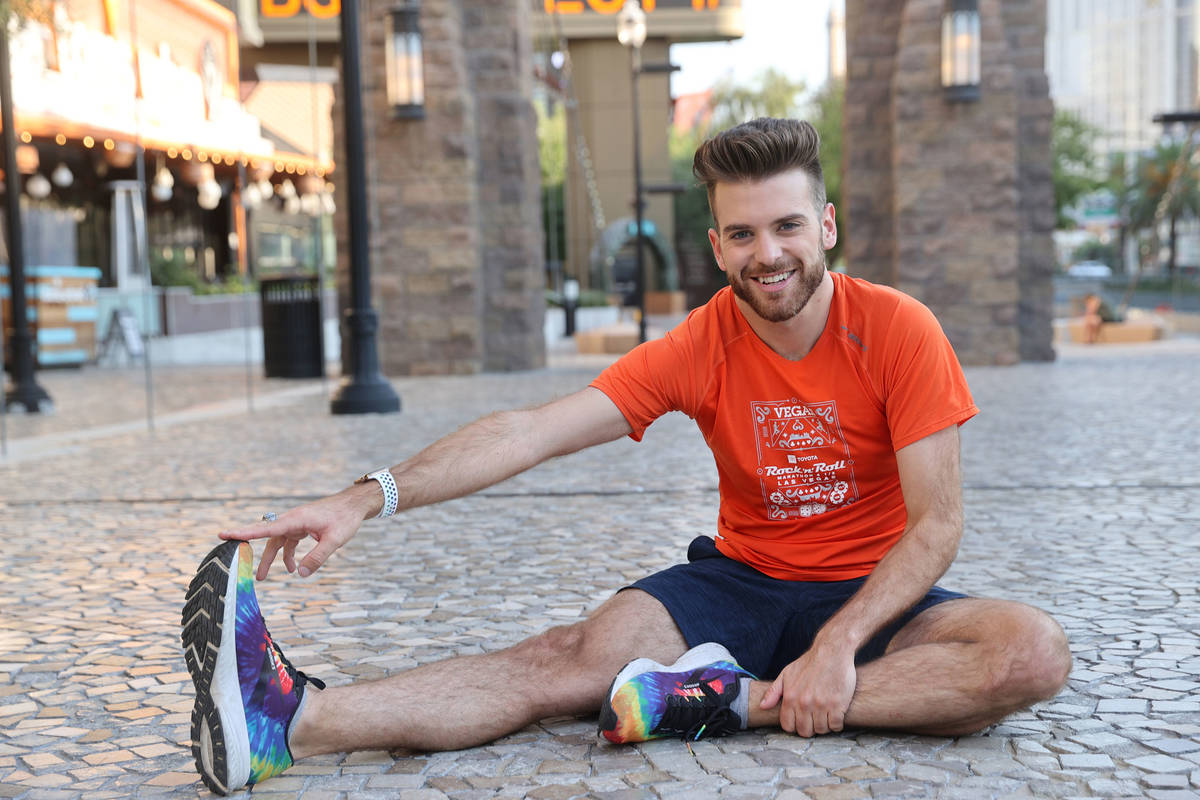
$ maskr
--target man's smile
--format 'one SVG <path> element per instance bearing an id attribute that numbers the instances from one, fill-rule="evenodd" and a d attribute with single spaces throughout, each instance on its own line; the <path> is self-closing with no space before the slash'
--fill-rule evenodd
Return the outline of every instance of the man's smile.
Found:
<path id="1" fill-rule="evenodd" d="M 789 271 L 772 273 L 767 275 L 759 276 L 754 276 L 752 279 L 765 288 L 773 290 L 782 289 L 784 283 L 796 273 L 795 269 Z"/>

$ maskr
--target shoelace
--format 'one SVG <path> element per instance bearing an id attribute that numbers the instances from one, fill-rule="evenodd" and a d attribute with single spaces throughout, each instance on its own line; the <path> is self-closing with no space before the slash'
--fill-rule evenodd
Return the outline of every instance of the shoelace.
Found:
<path id="1" fill-rule="evenodd" d="M 327 688 L 324 681 L 318 678 L 312 677 L 295 667 L 279 647 L 275 645 L 274 640 L 269 631 L 270 630 L 266 630 L 266 635 L 275 653 L 278 657 L 292 679 L 294 686 L 297 690 L 309 682 L 322 691 Z"/>
<path id="2" fill-rule="evenodd" d="M 677 731 L 681 733 L 681 739 L 686 742 L 699 740 L 705 733 L 719 734 L 740 728 L 740 719 L 730 706 L 721 703 L 719 694 L 713 689 L 708 681 L 699 681 L 698 686 L 705 697 L 699 698 L 682 695 L 669 695 L 666 699 L 666 709 L 656 728 L 662 730 Z"/>

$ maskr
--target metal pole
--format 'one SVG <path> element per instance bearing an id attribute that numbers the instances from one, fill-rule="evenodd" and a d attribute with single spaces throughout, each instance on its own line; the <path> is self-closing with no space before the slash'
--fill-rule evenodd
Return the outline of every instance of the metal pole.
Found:
<path id="1" fill-rule="evenodd" d="M 136 154 L 136 177 L 138 193 L 133 209 L 134 234 L 136 238 L 135 251 L 139 270 L 145 281 L 145 293 L 143 297 L 143 309 L 146 331 L 143 337 L 143 360 L 146 403 L 147 429 L 151 436 L 155 435 L 154 418 L 154 392 L 150 342 L 153 331 L 153 282 L 149 261 L 148 209 L 145 162 L 146 154 L 140 134 L 140 111 L 141 99 L 139 91 L 134 97 L 134 134 Z M 138 48 L 138 32 L 135 0 L 130 0 L 129 15 L 132 61 L 135 72 L 135 86 L 140 87 L 141 75 Z"/>
<path id="2" fill-rule="evenodd" d="M 636 238 L 635 242 L 636 264 L 636 288 L 639 310 L 639 343 L 647 342 L 646 319 L 646 287 L 644 254 L 642 237 L 643 227 L 643 195 L 642 166 L 640 142 L 640 104 L 638 86 L 641 69 L 641 48 L 635 45 L 631 50 L 631 78 L 633 113 L 633 149 L 634 161 Z"/>
<path id="3" fill-rule="evenodd" d="M 331 399 L 331 413 L 338 414 L 395 412 L 400 410 L 400 398 L 379 372 L 376 342 L 377 316 L 371 306 L 371 296 L 367 217 L 369 208 L 367 203 L 358 14 L 358 0 L 349 0 L 341 5 L 340 28 L 342 51 L 342 88 L 346 151 L 345 158 L 349 232 L 352 306 L 345 314 L 344 332 L 349 334 L 350 377 L 345 377 Z"/>
<path id="4" fill-rule="evenodd" d="M 24 255 L 20 209 L 20 178 L 16 163 L 16 143 L 11 84 L 10 57 L 7 26 L 7 14 L 0 15 L 0 124 L 3 128 L 0 140 L 4 152 L 5 192 L 5 212 L 10 278 L 13 332 L 11 338 L 13 387 L 4 400 L 7 407 L 19 406 L 28 412 L 53 411 L 53 405 L 49 394 L 36 382 L 33 343 L 27 316 Z"/>

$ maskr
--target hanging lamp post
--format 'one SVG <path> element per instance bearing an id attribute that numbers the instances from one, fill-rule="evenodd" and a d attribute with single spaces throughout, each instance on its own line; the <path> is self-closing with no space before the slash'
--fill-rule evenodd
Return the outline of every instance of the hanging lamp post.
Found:
<path id="1" fill-rule="evenodd" d="M 642 241 L 644 208 L 640 136 L 640 104 L 638 84 L 642 66 L 641 49 L 647 37 L 646 16 L 639 0 L 626 0 L 617 17 L 619 43 L 630 49 L 633 133 L 634 198 L 635 214 L 635 249 L 636 291 L 639 309 L 638 339 L 641 344 L 647 340 L 646 319 L 646 284 L 644 250 Z"/>
<path id="2" fill-rule="evenodd" d="M 377 347 L 378 316 L 371 306 L 371 292 L 368 235 L 368 212 L 365 164 L 358 11 L 358 0 L 346 0 L 341 6 L 340 29 L 342 48 L 342 95 L 345 99 L 344 112 L 346 155 L 347 214 L 349 226 L 351 307 L 345 313 L 343 332 L 348 335 L 350 375 L 343 380 L 331 399 L 332 414 L 386 413 L 400 411 L 400 398 L 380 372 Z"/>

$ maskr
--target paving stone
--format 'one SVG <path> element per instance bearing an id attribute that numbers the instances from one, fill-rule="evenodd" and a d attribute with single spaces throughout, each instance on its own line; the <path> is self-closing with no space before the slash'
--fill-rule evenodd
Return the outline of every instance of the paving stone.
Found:
<path id="1" fill-rule="evenodd" d="M 1194 768 L 1193 764 L 1187 761 L 1163 755 L 1150 755 L 1132 759 L 1127 762 L 1147 772 L 1158 773 L 1167 773 L 1188 772 Z"/>
<path id="2" fill-rule="evenodd" d="M 675 740 L 619 748 L 596 743 L 594 715 L 542 721 L 487 747 L 428 755 L 380 752 L 304 760 L 254 797 L 514 799 L 565 791 L 617 800 L 656 797 L 949 797 L 1194 796 L 1200 764 L 1200 556 L 1192 543 L 1200 521 L 1200 430 L 1183 424 L 1200 393 L 1200 341 L 1155 343 L 1137 351 L 1067 349 L 1057 363 L 967 370 L 982 415 L 962 428 L 965 533 L 959 557 L 942 584 L 979 594 L 1030 602 L 1050 612 L 1066 627 L 1075 662 L 1067 691 L 976 736 L 948 738 L 857 731 L 807 740 L 778 731 L 759 731 L 698 743 L 695 759 Z M 90 411 L 14 423 L 21 461 L 0 461 L 0 516 L 23 535 L 0 596 L 7 627 L 0 630 L 0 797 L 124 798 L 202 794 L 188 753 L 192 688 L 177 645 L 178 604 L 197 561 L 215 542 L 213 531 L 339 488 L 366 466 L 393 462 L 491 409 L 533 404 L 588 383 L 599 366 L 563 365 L 531 374 L 401 379 L 405 413 L 368 419 L 331 417 L 318 382 L 270 411 L 164 422 L 161 433 L 93 431 L 61 453 L 45 437 L 110 423 L 142 375 L 84 369 L 76 375 L 48 375 Z M 692 535 L 711 528 L 716 499 L 713 463 L 689 420 L 674 414 L 654 424 L 642 445 L 624 440 L 558 460 L 478 496 L 363 524 L 363 532 L 308 582 L 275 570 L 259 592 L 272 632 L 295 663 L 338 686 L 356 677 L 374 678 L 459 653 L 492 652 L 546 627 L 579 619 L 620 585 L 681 559 Z M 245 379 L 244 371 L 163 371 L 167 409 L 201 408 Z M 1115 427 L 1139 447 L 1112 452 L 1113 440 L 1094 433 Z M 61 546 L 80 531 L 90 532 L 86 553 Z M 266 382 L 262 397 L 291 388 Z"/>

